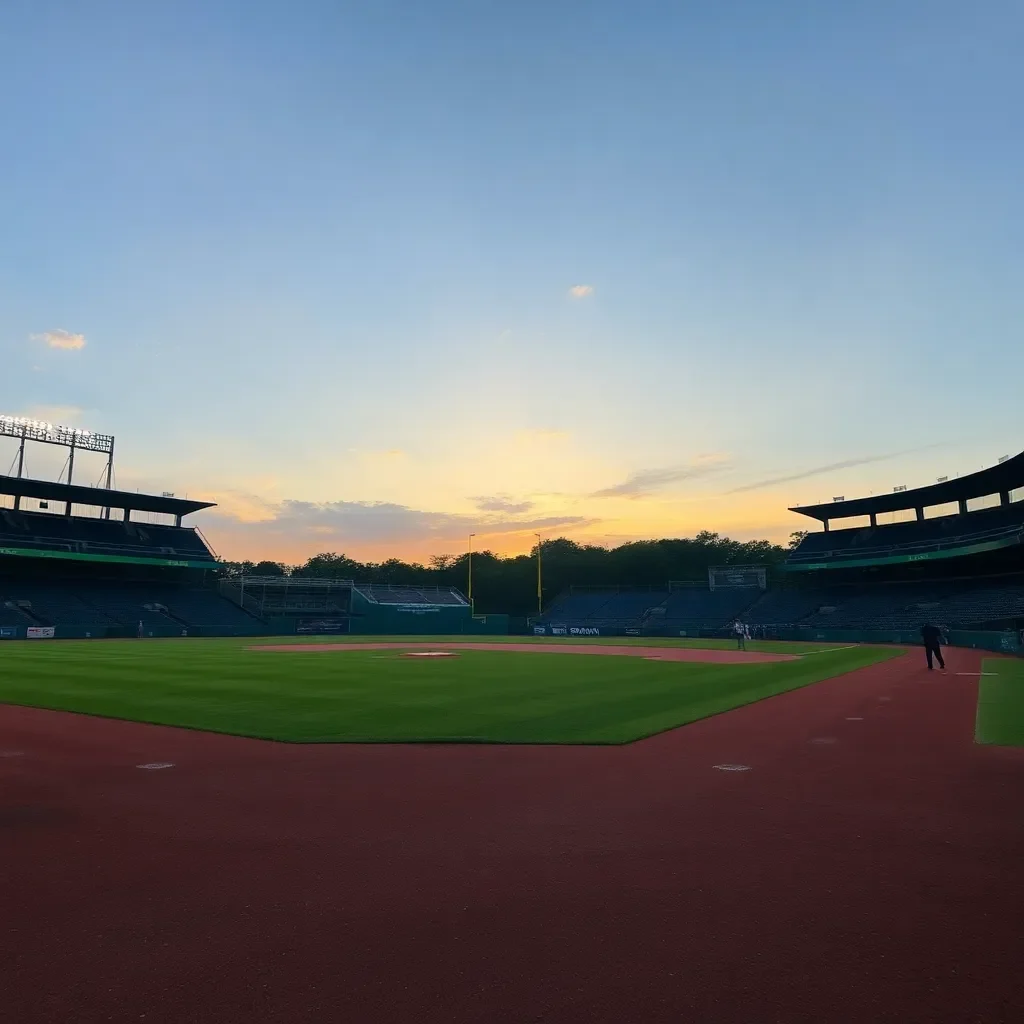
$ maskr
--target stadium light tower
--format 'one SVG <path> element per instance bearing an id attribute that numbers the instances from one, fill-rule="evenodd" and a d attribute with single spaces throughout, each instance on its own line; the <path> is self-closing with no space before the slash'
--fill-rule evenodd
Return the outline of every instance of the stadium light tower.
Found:
<path id="1" fill-rule="evenodd" d="M 109 490 L 112 486 L 114 447 L 114 436 L 101 434 L 87 430 L 54 424 L 36 419 L 0 414 L 0 436 L 6 436 L 19 440 L 19 444 L 16 476 L 20 479 L 24 476 L 25 446 L 28 441 L 56 445 L 69 448 L 67 484 L 72 484 L 75 454 L 79 450 L 97 452 L 107 455 L 105 488 Z M 109 519 L 109 509 L 105 509 L 105 517 Z"/>
<path id="2" fill-rule="evenodd" d="M 475 614 L 473 594 L 472 559 L 472 548 L 473 538 L 477 535 L 472 532 L 469 536 L 468 565 L 468 596 L 471 609 L 471 615 Z"/>

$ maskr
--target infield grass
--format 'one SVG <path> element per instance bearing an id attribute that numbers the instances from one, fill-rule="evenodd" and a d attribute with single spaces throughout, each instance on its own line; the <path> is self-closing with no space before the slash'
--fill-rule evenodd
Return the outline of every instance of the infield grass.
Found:
<path id="1" fill-rule="evenodd" d="M 1008 746 L 1024 746 L 1024 661 L 1005 658 L 990 658 L 983 661 L 983 674 L 979 681 L 979 690 L 976 725 L 976 739 L 978 743 Z"/>
<path id="2" fill-rule="evenodd" d="M 18 704 L 291 742 L 381 742 L 624 743 L 888 659 L 903 652 L 898 649 L 866 646 L 828 649 L 823 645 L 751 643 L 748 649 L 798 654 L 801 648 L 818 652 L 795 661 L 739 665 L 657 662 L 635 657 L 464 651 L 454 658 L 412 659 L 390 650 L 299 653 L 249 650 L 253 645 L 282 642 L 268 637 L 224 640 L 37 642 L 0 645 L 0 702 Z M 692 642 L 643 640 L 643 646 L 698 646 Z M 404 638 L 352 637 L 352 641 L 398 641 Z M 425 645 L 442 638 L 417 638 Z M 700 641 L 699 646 L 717 646 L 714 641 Z"/>

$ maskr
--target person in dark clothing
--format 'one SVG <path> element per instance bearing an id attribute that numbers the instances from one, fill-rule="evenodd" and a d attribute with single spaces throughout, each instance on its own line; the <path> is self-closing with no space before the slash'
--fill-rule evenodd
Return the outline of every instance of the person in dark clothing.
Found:
<path id="1" fill-rule="evenodd" d="M 937 660 L 941 670 L 945 670 L 945 665 L 941 649 L 941 631 L 936 625 L 926 624 L 920 629 L 925 648 L 928 670 L 933 670 L 933 658 Z"/>

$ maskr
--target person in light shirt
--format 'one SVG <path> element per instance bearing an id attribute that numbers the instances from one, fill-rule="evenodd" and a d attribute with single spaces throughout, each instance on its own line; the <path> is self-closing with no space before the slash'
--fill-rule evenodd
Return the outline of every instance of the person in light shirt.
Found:
<path id="1" fill-rule="evenodd" d="M 748 635 L 747 630 L 743 623 L 738 618 L 734 624 L 734 630 L 736 637 L 738 650 L 745 650 L 745 643 Z"/>

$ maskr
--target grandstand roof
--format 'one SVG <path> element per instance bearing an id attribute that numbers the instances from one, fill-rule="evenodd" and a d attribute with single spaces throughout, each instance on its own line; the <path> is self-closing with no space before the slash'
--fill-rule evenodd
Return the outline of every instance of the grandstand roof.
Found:
<path id="1" fill-rule="evenodd" d="M 996 465 L 962 477 L 908 490 L 862 498 L 789 508 L 794 512 L 822 521 L 881 513 L 924 508 L 1007 492 L 1024 487 L 1024 451 Z"/>
<path id="2" fill-rule="evenodd" d="M 15 497 L 24 497 L 105 508 L 162 513 L 177 516 L 183 516 L 206 508 L 213 507 L 215 503 L 129 492 L 0 475 L 0 494 Z"/>

